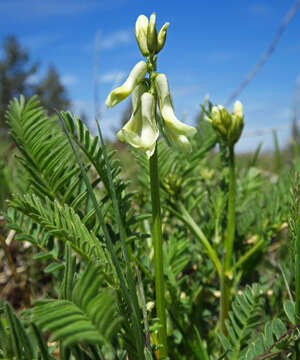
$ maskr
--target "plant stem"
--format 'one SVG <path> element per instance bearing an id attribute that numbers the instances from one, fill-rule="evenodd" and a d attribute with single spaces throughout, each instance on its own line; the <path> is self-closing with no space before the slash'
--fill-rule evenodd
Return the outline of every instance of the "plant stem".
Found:
<path id="1" fill-rule="evenodd" d="M 161 226 L 161 216 L 160 199 L 159 188 L 160 190 L 159 181 L 158 167 L 157 148 L 156 144 L 155 152 L 150 159 L 150 177 L 151 189 L 152 211 L 152 234 L 154 249 L 155 275 L 156 306 L 156 310 L 161 326 L 158 331 L 158 335 L 159 343 L 164 346 L 158 350 L 160 360 L 161 359 L 167 356 L 167 340 L 166 321 L 165 298 L 164 284 L 163 263 L 162 231 Z"/>
<path id="2" fill-rule="evenodd" d="M 235 166 L 234 149 L 234 145 L 229 145 L 229 189 L 228 200 L 227 223 L 227 235 L 224 242 L 225 252 L 221 285 L 221 327 L 223 334 L 226 334 L 226 329 L 225 320 L 227 319 L 228 315 L 230 299 L 230 292 L 233 278 L 232 263 L 232 257 L 234 241 L 235 231 Z"/>
<path id="3" fill-rule="evenodd" d="M 258 238 L 253 245 L 245 254 L 240 257 L 236 264 L 237 269 L 238 268 L 242 268 L 242 267 L 246 261 L 247 262 L 249 258 L 253 255 L 261 248 L 265 241 L 263 237 L 259 238 Z"/>

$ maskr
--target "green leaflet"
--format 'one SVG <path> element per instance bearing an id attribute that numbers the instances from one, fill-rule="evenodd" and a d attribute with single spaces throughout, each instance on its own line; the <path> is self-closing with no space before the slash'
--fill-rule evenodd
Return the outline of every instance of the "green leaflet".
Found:
<path id="1" fill-rule="evenodd" d="M 105 263 L 105 258 L 101 244 L 94 233 L 89 231 L 72 208 L 67 205 L 61 206 L 55 201 L 53 202 L 47 198 L 43 200 L 34 194 L 28 194 L 23 196 L 15 196 L 14 200 L 10 202 L 10 205 L 25 214 L 37 223 L 48 232 L 48 233 L 65 242 L 69 242 L 74 250 L 75 251 L 84 258 L 89 259 L 101 260 Z"/>
<path id="2" fill-rule="evenodd" d="M 257 283 L 251 287 L 247 287 L 242 294 L 237 295 L 232 303 L 232 309 L 229 313 L 229 320 L 226 321 L 226 325 L 229 336 L 225 337 L 221 332 L 219 335 L 220 341 L 225 351 L 228 351 L 228 359 L 232 360 L 236 360 L 240 359 L 240 355 L 247 345 L 248 341 L 251 336 L 251 331 L 256 325 L 261 311 L 261 307 L 259 300 L 261 296 L 260 287 Z"/>
<path id="3" fill-rule="evenodd" d="M 34 308 L 34 318 L 39 327 L 45 331 L 51 332 L 54 340 L 62 340 L 65 346 L 68 346 L 76 343 L 89 344 L 109 344 L 120 328 L 122 319 L 116 312 L 116 298 L 113 290 L 108 288 L 99 290 L 102 281 L 99 270 L 95 265 L 89 263 L 81 278 L 77 282 L 72 292 L 72 296 L 70 300 L 50 300 Z"/>

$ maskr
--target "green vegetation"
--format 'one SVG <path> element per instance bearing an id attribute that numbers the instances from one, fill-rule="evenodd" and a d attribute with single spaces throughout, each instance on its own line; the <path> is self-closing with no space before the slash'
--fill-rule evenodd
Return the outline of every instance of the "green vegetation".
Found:
<path id="1" fill-rule="evenodd" d="M 299 220 L 300 188 L 298 146 L 295 141 L 292 151 L 281 152 L 278 146 L 272 157 L 276 168 L 266 170 L 262 167 L 266 158 L 258 150 L 253 154 L 237 156 L 234 150 L 243 130 L 244 115 L 241 103 L 236 102 L 232 113 L 220 106 L 214 106 L 209 102 L 203 105 L 197 128 L 183 124 L 174 115 L 172 99 L 166 76 L 156 72 L 157 55 L 165 44 L 168 22 L 157 33 L 154 14 L 149 19 L 138 17 L 136 32 L 139 47 L 145 58 L 134 67 L 125 83 L 108 95 L 107 104 L 113 106 L 132 93 L 132 115 L 117 136 L 131 145 L 130 150 L 121 143 L 116 144 L 119 151 L 104 143 L 99 123 L 97 136 L 92 135 L 82 120 L 68 112 L 49 113 L 35 96 L 27 99 L 23 96 L 11 100 L 6 115 L 16 158 L 5 157 L 1 168 L 1 199 L 9 197 L 8 206 L 3 212 L 5 219 L 0 223 L 3 258 L 1 272 L 9 272 L 23 300 L 17 305 L 3 292 L 0 308 L 0 359 L 21 359 L 104 360 L 117 359 L 250 360 L 299 358 L 300 295 L 300 224 Z M 8 155 L 6 143 L 1 151 Z"/>

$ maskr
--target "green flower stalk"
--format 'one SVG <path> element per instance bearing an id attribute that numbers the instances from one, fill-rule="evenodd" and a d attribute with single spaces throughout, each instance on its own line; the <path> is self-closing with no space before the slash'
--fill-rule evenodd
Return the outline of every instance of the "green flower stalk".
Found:
<path id="1" fill-rule="evenodd" d="M 229 186 L 228 193 L 227 220 L 227 232 L 224 244 L 224 257 L 222 270 L 221 289 L 221 299 L 220 316 L 221 328 L 224 335 L 227 331 L 226 326 L 226 320 L 228 317 L 229 306 L 231 297 L 231 290 L 233 279 L 233 270 L 232 261 L 235 231 L 235 194 L 236 190 L 235 169 L 235 163 L 234 146 L 239 139 L 243 130 L 244 122 L 243 106 L 240 101 L 235 101 L 233 112 L 232 114 L 226 109 L 223 106 L 219 105 L 213 107 L 210 115 L 207 119 L 212 125 L 219 136 L 220 142 L 228 148 L 229 155 L 228 162 L 229 171 L 228 174 L 228 182 Z"/>
<path id="2" fill-rule="evenodd" d="M 163 265 L 162 234 L 158 168 L 157 140 L 159 136 L 156 115 L 157 104 L 163 120 L 162 125 L 171 144 L 185 151 L 191 151 L 192 146 L 188 137 L 197 133 L 195 128 L 185 124 L 178 120 L 174 113 L 173 103 L 166 75 L 156 73 L 157 54 L 163 49 L 166 39 L 166 33 L 169 23 L 165 23 L 158 34 L 156 28 L 156 16 L 154 12 L 150 17 L 150 22 L 145 15 L 140 15 L 136 21 L 135 30 L 136 39 L 141 52 L 146 57 L 147 62 L 141 61 L 136 64 L 123 85 L 111 91 L 107 98 L 106 103 L 108 107 L 114 106 L 132 93 L 132 114 L 129 120 L 117 134 L 120 141 L 126 142 L 132 146 L 145 152 L 149 160 L 152 207 L 152 235 L 154 251 L 156 299 L 156 310 L 160 325 L 158 332 L 158 341 L 161 346 L 158 350 L 159 360 L 168 356 L 165 300 Z M 145 77 L 148 72 L 149 77 Z"/>

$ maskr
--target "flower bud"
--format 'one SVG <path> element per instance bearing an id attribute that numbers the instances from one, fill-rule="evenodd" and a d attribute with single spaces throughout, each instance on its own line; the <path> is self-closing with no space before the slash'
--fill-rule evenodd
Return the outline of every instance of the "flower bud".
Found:
<path id="1" fill-rule="evenodd" d="M 159 74 L 155 79 L 155 83 L 156 89 L 158 96 L 159 105 L 161 114 L 164 121 L 165 128 L 166 134 L 170 141 L 181 149 L 187 151 L 191 151 L 191 145 L 187 137 L 188 136 L 192 136 L 196 133 L 196 129 L 194 127 L 187 125 L 182 122 L 178 120 L 174 113 L 173 106 L 172 98 L 170 92 L 167 78 L 165 74 Z"/>
<path id="2" fill-rule="evenodd" d="M 156 19 L 156 15 L 154 12 L 150 17 L 150 19 L 147 32 L 147 44 L 148 50 L 152 53 L 156 53 L 157 47 L 157 41 L 158 43 L 157 36 L 157 32 L 155 23 Z"/>
<path id="3" fill-rule="evenodd" d="M 233 114 L 238 117 L 242 117 L 241 118 L 244 116 L 243 113 L 243 106 L 241 102 L 240 101 L 236 101 L 234 104 Z"/>
<path id="4" fill-rule="evenodd" d="M 179 175 L 173 172 L 170 172 L 164 177 L 163 182 L 165 188 L 168 193 L 173 197 L 177 197 L 180 193 L 182 189 L 182 186 L 183 178 Z"/>
<path id="5" fill-rule="evenodd" d="M 126 98 L 132 92 L 139 82 L 141 82 L 144 78 L 147 72 L 147 65 L 145 61 L 139 61 L 134 67 L 131 71 L 128 77 L 122 86 L 119 87 L 111 91 L 106 100 L 106 106 L 108 107 L 112 107 Z"/>
<path id="6" fill-rule="evenodd" d="M 145 56 L 149 55 L 149 52 L 147 44 L 148 21 L 148 18 L 144 15 L 140 15 L 137 19 L 135 27 L 135 34 L 137 41 L 139 47 L 142 54 Z"/>
<path id="7" fill-rule="evenodd" d="M 170 24 L 169 22 L 168 22 L 164 24 L 160 30 L 157 37 L 157 53 L 161 51 L 164 46 L 166 39 L 167 32 L 166 31 Z"/>
<path id="8" fill-rule="evenodd" d="M 218 106 L 213 106 L 211 114 L 212 124 L 213 128 L 218 132 L 220 136 L 227 139 L 228 132 L 231 125 L 231 116 L 229 112 L 222 106 L 220 105 L 216 105 Z"/>
<path id="9" fill-rule="evenodd" d="M 226 143 L 230 145 L 234 145 L 239 139 L 243 130 L 244 122 L 243 107 L 240 101 L 236 101 L 234 105 L 234 109 L 232 114 L 228 113 L 230 112 L 221 105 L 213 106 L 209 121 L 210 120 L 213 127 L 219 135 Z"/>

